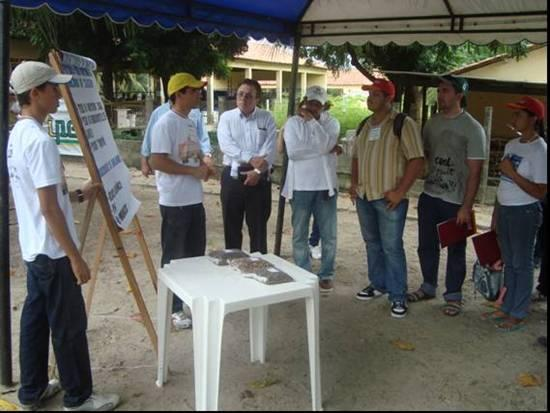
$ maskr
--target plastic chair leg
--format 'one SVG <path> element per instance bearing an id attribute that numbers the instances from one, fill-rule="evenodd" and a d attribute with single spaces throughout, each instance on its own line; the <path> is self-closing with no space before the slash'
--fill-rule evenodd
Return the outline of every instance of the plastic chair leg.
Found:
<path id="1" fill-rule="evenodd" d="M 268 319 L 268 306 L 250 308 L 249 312 L 250 324 L 250 338 L 251 358 L 251 362 L 259 361 L 261 364 L 265 363 L 265 357 L 267 337 Z"/>
<path id="2" fill-rule="evenodd" d="M 158 285 L 157 313 L 158 345 L 158 357 L 157 386 L 162 387 L 167 380 L 168 376 L 167 349 L 169 340 L 171 311 L 173 298 L 173 294 L 159 278 Z"/>
<path id="3" fill-rule="evenodd" d="M 318 291 L 314 290 L 312 296 L 305 299 L 306 305 L 307 324 L 310 372 L 312 404 L 312 411 L 322 411 L 322 405 L 321 386 L 320 355 L 319 332 L 319 300 Z"/>
<path id="4" fill-rule="evenodd" d="M 223 332 L 223 326 L 225 314 L 225 306 L 220 300 L 208 301 L 207 297 L 202 297 L 193 301 L 192 305 L 193 323 L 193 338 L 195 373 L 195 395 L 196 401 L 195 409 L 200 411 L 213 410 L 218 410 L 219 388 L 221 351 Z"/>

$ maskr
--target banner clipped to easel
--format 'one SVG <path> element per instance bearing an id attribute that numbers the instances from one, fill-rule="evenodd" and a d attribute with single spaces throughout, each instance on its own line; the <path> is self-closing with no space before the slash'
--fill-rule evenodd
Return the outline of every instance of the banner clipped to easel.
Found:
<path id="1" fill-rule="evenodd" d="M 130 176 L 129 171 L 124 163 L 116 145 L 103 103 L 99 95 L 95 77 L 96 63 L 91 59 L 66 52 L 62 52 L 61 57 L 62 72 L 74 76 L 69 84 L 73 99 L 91 151 L 107 196 L 114 220 L 119 227 L 127 229 L 130 225 L 139 208 L 140 202 L 131 194 Z"/>

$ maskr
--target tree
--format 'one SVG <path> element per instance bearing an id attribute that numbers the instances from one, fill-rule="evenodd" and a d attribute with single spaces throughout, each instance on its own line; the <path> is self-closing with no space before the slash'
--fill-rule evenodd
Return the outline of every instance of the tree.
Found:
<path id="1" fill-rule="evenodd" d="M 309 59 L 317 59 L 325 62 L 328 68 L 334 72 L 355 67 L 371 81 L 375 79 L 374 72 L 378 70 L 383 71 L 408 71 L 426 73 L 443 73 L 470 63 L 482 60 L 503 53 L 508 53 L 517 58 L 525 55 L 528 44 L 524 42 L 513 46 L 507 46 L 494 42 L 486 46 L 480 46 L 468 43 L 458 46 L 451 46 L 443 43 L 439 43 L 433 46 L 426 46 L 416 43 L 409 46 L 401 46 L 391 43 L 385 46 L 376 46 L 372 44 L 368 44 L 361 46 L 353 46 L 348 43 L 342 46 L 334 46 L 326 45 L 302 49 L 302 54 Z M 410 88 L 404 91 L 397 85 L 398 91 L 398 100 L 405 91 L 404 108 L 405 112 L 410 112 L 411 105 L 415 103 L 419 97 L 418 89 Z M 420 104 L 415 106 L 420 109 Z"/>
<path id="2" fill-rule="evenodd" d="M 96 61 L 102 74 L 101 82 L 104 98 L 114 100 L 113 83 L 117 76 L 127 79 L 126 72 L 145 72 L 163 77 L 165 88 L 169 77 L 174 72 L 187 71 L 199 77 L 212 72 L 219 76 L 226 76 L 229 71 L 227 63 L 228 59 L 246 50 L 246 40 L 216 35 L 204 35 L 197 32 L 184 32 L 178 29 L 166 31 L 157 27 L 145 28 L 139 27 L 132 23 L 116 24 L 105 18 L 95 20 L 79 13 L 68 16 L 58 16 L 43 8 L 36 10 L 28 10 L 12 9 L 12 24 L 10 31 L 10 37 L 26 39 L 39 48 L 43 56 L 52 48 L 69 51 L 90 57 Z"/>
<path id="3" fill-rule="evenodd" d="M 127 45 L 130 51 L 130 56 L 138 69 L 158 76 L 163 79 L 165 89 L 171 74 L 178 72 L 187 72 L 199 77 L 213 73 L 219 77 L 227 77 L 230 71 L 227 61 L 234 56 L 243 53 L 247 47 L 247 41 L 233 37 L 224 37 L 216 34 L 206 35 L 196 32 L 183 32 L 177 29 L 167 31 L 156 28 L 139 28 L 135 36 L 130 39 Z"/>

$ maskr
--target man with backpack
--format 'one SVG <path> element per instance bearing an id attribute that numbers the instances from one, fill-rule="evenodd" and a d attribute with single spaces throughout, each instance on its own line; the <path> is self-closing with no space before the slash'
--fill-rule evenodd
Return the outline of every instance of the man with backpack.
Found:
<path id="1" fill-rule="evenodd" d="M 411 118 L 392 110 L 392 103 L 395 97 L 395 87 L 390 80 L 377 79 L 370 85 L 363 86 L 363 90 L 370 91 L 367 104 L 373 115 L 360 124 L 353 150 L 351 187 L 350 194 L 356 205 L 363 238 L 367 247 L 367 257 L 368 273 L 370 284 L 355 296 L 360 300 L 371 300 L 387 293 L 391 304 L 391 317 L 402 318 L 407 314 L 406 294 L 407 290 L 407 267 L 403 241 L 403 235 L 408 207 L 407 193 L 424 169 L 424 154 L 422 141 L 417 124 Z"/>

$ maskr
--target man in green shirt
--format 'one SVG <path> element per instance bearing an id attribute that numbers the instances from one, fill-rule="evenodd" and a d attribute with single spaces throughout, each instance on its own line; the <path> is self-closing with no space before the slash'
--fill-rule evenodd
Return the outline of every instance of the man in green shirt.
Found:
<path id="1" fill-rule="evenodd" d="M 487 154 L 485 134 L 482 125 L 464 110 L 466 95 L 468 91 L 468 82 L 463 78 L 448 75 L 440 78 L 438 89 L 438 99 L 439 113 L 427 122 L 423 131 L 423 136 L 429 169 L 418 205 L 419 233 L 419 243 L 418 252 L 424 281 L 418 290 L 408 295 L 408 302 L 414 302 L 434 298 L 437 286 L 440 255 L 440 247 L 437 229 L 437 224 L 452 218 L 457 218 L 457 223 L 471 227 L 473 205 L 479 186 L 482 167 Z M 455 316 L 461 312 L 462 304 L 462 287 L 466 273 L 466 240 L 448 247 L 448 257 L 447 264 L 444 315 Z"/>

